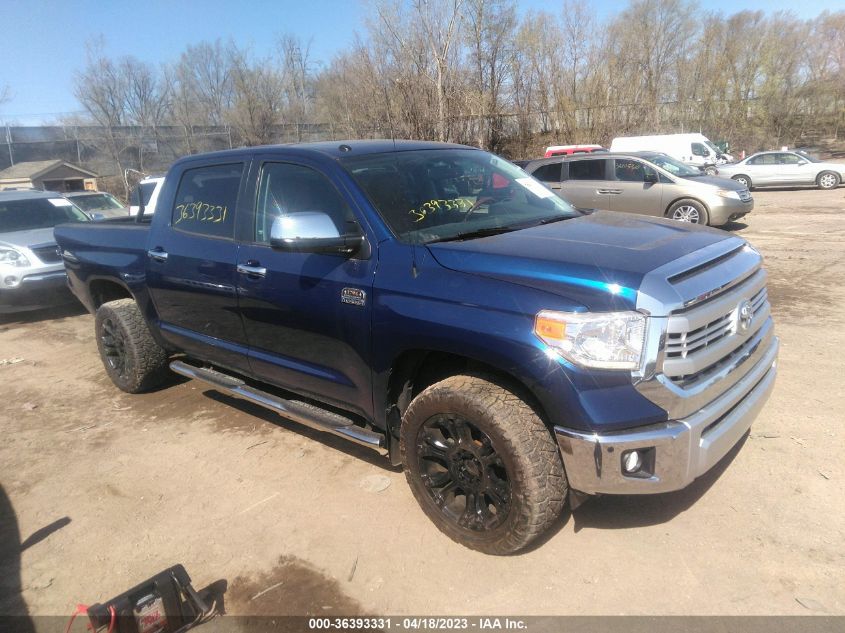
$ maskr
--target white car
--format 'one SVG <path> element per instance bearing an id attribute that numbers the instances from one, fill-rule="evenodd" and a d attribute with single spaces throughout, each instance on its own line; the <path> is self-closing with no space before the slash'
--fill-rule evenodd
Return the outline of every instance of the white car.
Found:
<path id="1" fill-rule="evenodd" d="M 769 151 L 756 153 L 739 162 L 718 167 L 718 176 L 729 177 L 750 189 L 755 187 L 795 185 L 815 185 L 822 189 L 833 189 L 845 179 L 845 164 L 839 163 L 824 162 L 805 153 L 794 151 Z"/>
<path id="2" fill-rule="evenodd" d="M 139 209 L 139 190 L 141 193 L 144 204 L 144 216 L 154 214 L 157 199 L 164 181 L 164 176 L 159 177 L 147 177 L 142 180 L 130 191 L 129 200 L 129 216 L 137 216 Z"/>

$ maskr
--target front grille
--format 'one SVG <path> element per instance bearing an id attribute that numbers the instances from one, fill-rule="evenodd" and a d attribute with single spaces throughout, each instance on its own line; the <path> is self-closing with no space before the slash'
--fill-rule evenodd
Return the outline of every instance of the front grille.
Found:
<path id="1" fill-rule="evenodd" d="M 678 309 L 671 313 L 667 322 L 666 339 L 663 361 L 663 374 L 674 384 L 684 389 L 690 389 L 707 380 L 744 356 L 760 331 L 770 319 L 770 308 L 765 282 L 766 276 L 764 271 L 758 268 L 738 283 L 721 281 L 716 288 L 725 288 L 712 294 L 703 293 L 706 298 L 688 307 Z M 747 301 L 751 304 L 751 311 L 746 311 L 744 323 L 740 312 Z M 724 261 L 723 265 L 730 266 L 731 261 Z"/>
<path id="2" fill-rule="evenodd" d="M 703 351 L 709 346 L 736 332 L 738 315 L 736 307 L 728 312 L 721 315 L 716 319 L 704 325 L 689 331 L 669 333 L 667 342 L 666 353 L 666 358 L 690 358 Z M 758 314 L 767 300 L 767 292 L 765 287 L 757 292 L 750 300 L 752 305 L 754 314 Z"/>
<path id="3" fill-rule="evenodd" d="M 32 252 L 44 263 L 58 263 L 62 261 L 59 247 L 55 244 L 50 244 L 31 248 Z"/>

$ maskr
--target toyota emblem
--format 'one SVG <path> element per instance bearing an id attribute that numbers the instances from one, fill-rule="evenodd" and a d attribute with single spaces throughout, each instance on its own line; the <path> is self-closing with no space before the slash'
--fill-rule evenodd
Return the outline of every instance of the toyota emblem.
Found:
<path id="1" fill-rule="evenodd" d="M 738 305 L 738 328 L 740 332 L 747 332 L 752 322 L 754 315 L 754 308 L 750 301 L 746 300 Z"/>

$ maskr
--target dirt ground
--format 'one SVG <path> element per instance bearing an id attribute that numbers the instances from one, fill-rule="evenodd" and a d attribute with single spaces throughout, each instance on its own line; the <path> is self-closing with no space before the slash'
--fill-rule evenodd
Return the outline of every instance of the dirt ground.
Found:
<path id="1" fill-rule="evenodd" d="M 183 563 L 199 587 L 226 580 L 226 612 L 240 614 L 685 614 L 845 614 L 845 430 L 845 361 L 845 187 L 834 191 L 800 190 L 757 191 L 755 212 L 729 229 L 751 241 L 766 256 L 770 295 L 781 345 L 777 388 L 745 441 L 711 472 L 684 491 L 652 497 L 601 497 L 565 514 L 547 538 L 519 556 L 496 558 L 466 550 L 439 533 L 418 508 L 401 473 L 370 451 L 303 428 L 243 402 L 233 400 L 191 382 L 179 382 L 154 393 L 132 397 L 115 389 L 102 369 L 93 337 L 93 318 L 76 308 L 19 316 L 0 325 L 0 614 L 69 614 L 78 602 L 93 602 L 114 596 L 171 564 Z"/>

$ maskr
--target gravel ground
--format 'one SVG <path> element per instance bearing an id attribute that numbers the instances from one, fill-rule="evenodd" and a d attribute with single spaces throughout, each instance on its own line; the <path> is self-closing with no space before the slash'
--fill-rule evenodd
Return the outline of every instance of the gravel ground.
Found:
<path id="1" fill-rule="evenodd" d="M 845 524 L 843 440 L 844 411 L 845 286 L 845 188 L 831 191 L 797 189 L 755 192 L 756 211 L 728 229 L 750 240 L 766 257 L 771 302 L 782 344 L 777 388 L 745 441 L 713 470 L 684 491 L 652 497 L 601 497 L 565 514 L 547 538 L 521 555 L 505 558 L 488 557 L 457 546 L 433 527 L 416 505 L 402 475 L 371 452 L 303 428 L 250 405 L 221 396 L 197 383 L 175 381 L 168 388 L 141 396 L 124 395 L 112 386 L 101 367 L 93 337 L 93 318 L 74 308 L 18 316 L 0 326 L 0 614 L 68 615 L 77 603 L 108 599 L 177 561 L 185 565 L 198 587 L 226 580 L 225 610 L 238 614 L 767 614 L 845 614 Z"/>

